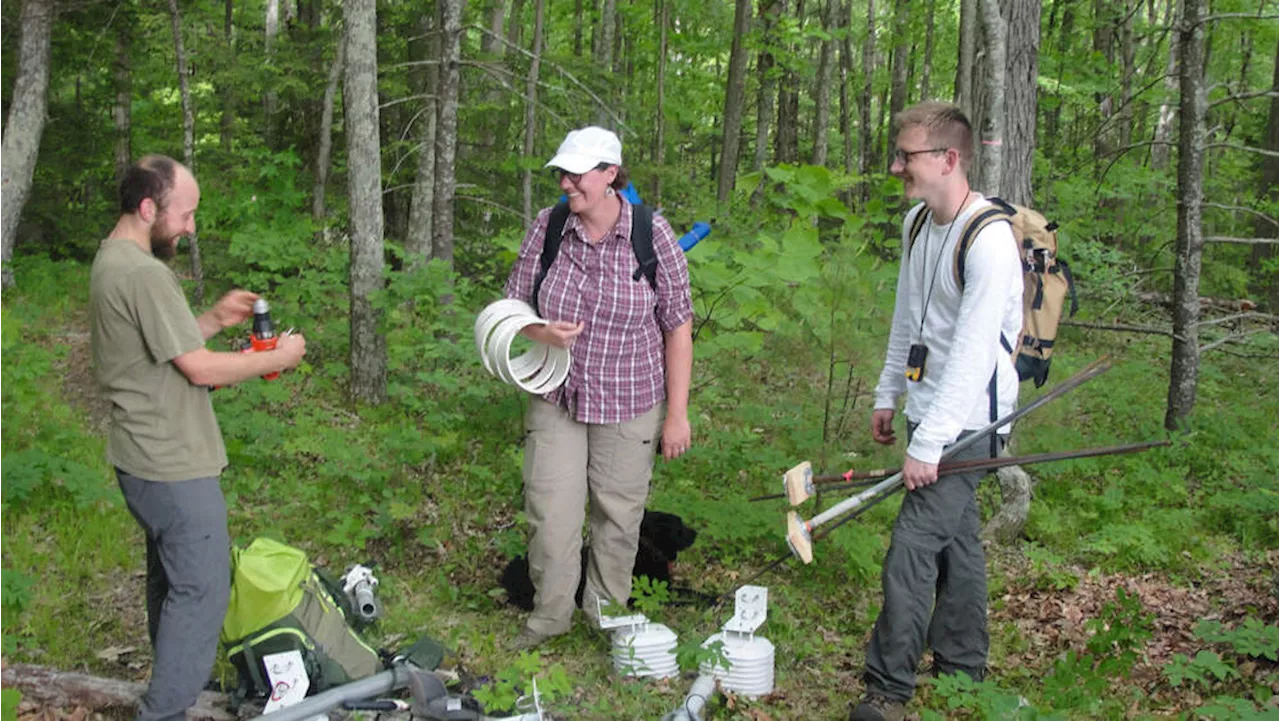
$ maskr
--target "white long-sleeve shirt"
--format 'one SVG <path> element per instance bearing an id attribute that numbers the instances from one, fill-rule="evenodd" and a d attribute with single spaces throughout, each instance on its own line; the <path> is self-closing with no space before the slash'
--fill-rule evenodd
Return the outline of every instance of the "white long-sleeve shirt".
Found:
<path id="1" fill-rule="evenodd" d="M 1015 350 L 1020 342 L 1023 288 L 1020 257 L 1009 223 L 991 223 L 972 240 L 965 261 L 963 291 L 955 279 L 955 249 L 968 218 L 992 204 L 983 198 L 967 206 L 953 223 L 938 225 L 928 218 L 901 264 L 888 350 L 875 395 L 875 409 L 896 409 L 898 398 L 907 392 L 906 417 L 918 426 L 906 452 L 920 462 L 937 463 L 945 446 L 955 441 L 963 430 L 976 430 L 991 423 L 988 386 L 995 368 L 998 418 L 1012 412 L 1017 402 L 1018 378 L 1010 353 L 1001 345 L 1001 334 Z M 922 380 L 910 383 L 904 375 L 909 349 L 916 342 L 929 347 Z M 907 213 L 903 228 L 904 253 L 911 224 L 919 212 L 927 212 L 922 202 Z"/>

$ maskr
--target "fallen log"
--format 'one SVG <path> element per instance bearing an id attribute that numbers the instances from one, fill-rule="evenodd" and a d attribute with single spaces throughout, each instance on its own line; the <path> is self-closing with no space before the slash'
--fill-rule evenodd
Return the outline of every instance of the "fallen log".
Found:
<path id="1" fill-rule="evenodd" d="M 13 664 L 5 667 L 0 674 L 0 687 L 18 689 L 22 694 L 23 700 L 54 707 L 83 707 L 93 711 L 115 708 L 134 709 L 146 688 L 145 684 L 100 677 L 30 664 Z M 202 692 L 195 705 L 187 710 L 187 720 L 192 721 L 236 721 L 237 716 L 227 711 L 228 699 L 224 693 Z"/>

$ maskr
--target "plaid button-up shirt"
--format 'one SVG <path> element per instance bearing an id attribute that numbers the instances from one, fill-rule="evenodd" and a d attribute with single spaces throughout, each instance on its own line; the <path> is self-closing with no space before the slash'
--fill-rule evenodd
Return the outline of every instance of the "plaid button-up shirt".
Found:
<path id="1" fill-rule="evenodd" d="M 663 334 L 690 320 L 693 315 L 686 260 L 669 223 L 662 217 L 654 215 L 653 242 L 657 263 L 656 292 L 644 276 L 632 280 L 638 265 L 630 240 L 633 210 L 625 200 L 616 226 L 596 244 L 589 243 L 577 214 L 568 215 L 559 252 L 540 288 L 538 307 L 543 319 L 585 323 L 572 348 L 572 365 L 565 385 L 542 397 L 565 408 L 579 422 L 601 424 L 624 422 L 643 414 L 665 398 L 665 347 Z M 551 209 L 542 209 L 523 241 L 505 288 L 505 296 L 530 303 Z"/>

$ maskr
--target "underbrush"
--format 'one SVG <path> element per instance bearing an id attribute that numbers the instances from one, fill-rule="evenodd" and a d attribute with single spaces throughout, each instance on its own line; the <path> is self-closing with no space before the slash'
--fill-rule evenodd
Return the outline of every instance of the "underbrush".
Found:
<path id="1" fill-rule="evenodd" d="M 983 683 L 943 678 L 924 686 L 917 704 L 924 718 L 1274 718 L 1277 416 L 1277 365 L 1211 353 L 1203 359 L 1198 410 L 1189 433 L 1168 436 L 1162 426 L 1167 376 L 1167 344 L 1067 329 L 1052 373 L 1056 383 L 1106 351 L 1117 361 L 1113 370 L 1019 424 L 1015 452 L 1028 453 L 1169 438 L 1174 445 L 1138 454 L 1029 467 L 1038 482 L 1023 542 L 991 553 L 992 675 Z M 215 392 L 214 401 L 232 463 L 223 476 L 236 542 L 267 534 L 301 547 L 329 568 L 373 561 L 386 614 L 373 640 L 394 648 L 428 632 L 451 644 L 494 699 L 538 677 L 559 710 L 575 718 L 651 718 L 676 708 L 689 680 L 651 684 L 619 680 L 608 667 L 607 639 L 579 626 L 535 656 L 513 657 L 500 649 L 524 619 L 505 605 L 496 578 L 506 560 L 524 550 L 525 522 L 519 506 L 523 397 L 485 374 L 474 358 L 470 326 L 476 310 L 497 295 L 494 287 L 468 284 L 435 268 L 398 278 L 379 300 L 389 341 L 389 400 L 379 407 L 352 407 L 345 399 L 346 317 L 334 282 L 342 261 L 320 251 L 292 279 L 226 277 L 226 283 L 266 282 L 278 321 L 308 335 L 307 364 L 274 382 L 255 381 Z M 649 507 L 677 513 L 701 535 L 674 568 L 677 580 L 711 595 L 729 592 L 784 554 L 784 502 L 750 503 L 748 497 L 779 491 L 782 472 L 808 458 L 819 472 L 897 465 L 902 449 L 877 447 L 866 431 L 891 300 L 885 266 L 850 251 L 785 311 L 792 325 L 717 313 L 710 300 L 745 270 L 725 257 L 723 286 L 704 288 L 706 323 L 699 341 L 691 412 L 696 448 L 680 461 L 657 462 Z M 84 266 L 28 261 L 19 270 L 22 286 L 5 294 L 3 314 L 4 651 L 6 658 L 141 680 L 147 673 L 141 536 L 117 497 L 101 434 L 66 381 L 69 366 L 87 363 L 83 294 L 59 290 L 88 287 Z M 812 566 L 789 562 L 755 581 L 770 588 L 769 620 L 759 631 L 778 647 L 776 694 L 713 705 L 711 719 L 839 717 L 858 692 L 862 653 L 878 610 L 880 564 L 898 501 L 892 498 L 817 544 Z M 728 619 L 729 610 L 669 605 L 654 613 L 686 641 L 701 641 Z M 1204 619 L 1183 618 L 1161 595 L 1241 575 L 1258 582 L 1204 600 Z M 743 308 L 774 297 L 763 287 L 739 292 Z M 990 482 L 982 490 L 987 514 L 1000 500 Z M 838 298 L 842 285 L 862 289 Z M 1043 391 L 1025 388 L 1023 403 Z"/>

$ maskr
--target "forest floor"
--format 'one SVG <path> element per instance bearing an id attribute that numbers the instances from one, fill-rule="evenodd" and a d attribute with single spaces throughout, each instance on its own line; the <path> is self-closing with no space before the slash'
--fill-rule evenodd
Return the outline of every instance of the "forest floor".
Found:
<path id="1" fill-rule="evenodd" d="M 1097 717 L 1076 711 L 1055 718 L 1181 719 L 1225 688 L 1222 684 L 1171 683 L 1167 671 L 1177 656 L 1191 657 L 1207 647 L 1196 626 L 1213 620 L 1230 629 L 1248 618 L 1276 622 L 1280 555 L 1269 538 L 1252 548 L 1220 543 L 1211 558 L 1185 558 L 1175 571 L 1113 571 L 1074 560 L 1048 562 L 1028 552 L 1028 544 L 988 545 L 991 683 L 1030 695 L 1070 653 L 1080 653 L 1099 632 L 1098 619 L 1124 619 L 1113 610 L 1118 598 L 1137 598 L 1146 632 L 1128 637 L 1136 654 L 1102 694 L 1109 700 Z M 151 664 L 143 600 L 143 546 L 137 526 L 117 499 L 82 508 L 51 508 L 39 514 L 6 514 L 5 568 L 39 569 L 40 584 L 27 591 L 34 599 L 19 617 L 6 606 L 5 663 L 27 662 L 136 682 L 147 680 Z M 371 635 L 379 645 L 392 648 L 410 643 L 423 631 L 445 641 L 477 685 L 492 684 L 521 660 L 501 650 L 502 642 L 519 631 L 525 615 L 507 605 L 497 579 L 511 552 L 499 539 L 522 535 L 517 505 L 490 495 L 467 496 L 466 481 L 429 492 L 354 552 L 375 563 L 387 617 Z M 860 695 L 864 650 L 881 599 L 875 575 L 843 570 L 833 548 L 831 560 L 806 567 L 793 563 L 757 581 L 770 589 L 769 619 L 759 632 L 777 646 L 775 692 L 758 700 L 724 695 L 710 708 L 711 719 L 844 719 L 849 703 Z M 579 615 L 573 631 L 540 647 L 535 665 L 561 667 L 572 688 L 554 701 L 551 717 L 570 719 L 657 718 L 680 705 L 694 674 L 656 682 L 621 679 L 610 666 L 608 638 L 586 629 Z M 656 488 L 650 508 L 682 513 L 703 536 L 673 566 L 674 581 L 713 595 L 727 591 L 749 578 L 776 552 L 773 546 L 757 546 L 755 554 L 725 551 L 751 545 L 724 528 L 711 529 L 703 511 L 685 510 L 679 494 Z M 40 338 L 53 358 L 48 374 L 58 401 L 72 408 L 84 434 L 100 442 L 109 413 L 93 378 L 83 310 L 72 310 Z M 314 563 L 338 570 L 353 559 L 341 543 L 299 537 L 291 515 L 306 506 L 279 501 L 293 486 L 273 488 L 250 479 L 240 479 L 231 499 L 233 533 L 240 540 L 263 529 L 288 528 L 311 550 Z M 1257 657 L 1233 665 L 1229 693 L 1251 695 L 1262 708 L 1276 710 L 1279 691 L 1275 660 Z M 662 609 L 662 620 L 686 639 L 707 637 L 727 619 L 729 610 L 673 606 Z M 26 702 L 13 709 L 18 721 L 114 721 L 127 715 L 117 709 L 103 713 L 81 707 L 52 708 Z M 925 683 L 909 708 L 911 719 L 982 718 L 975 710 L 950 710 L 947 697 L 932 683 Z M 893 508 L 880 508 L 840 534 L 879 549 L 885 545 Z M 428 471 L 410 471 L 406 480 L 435 488 Z M 234 685 L 234 672 L 222 661 L 217 670 L 224 688 Z M 498 461 L 475 472 L 519 474 Z M 429 541 L 414 532 L 426 524 L 437 528 Z M 988 488 L 983 502 L 999 501 Z"/>

